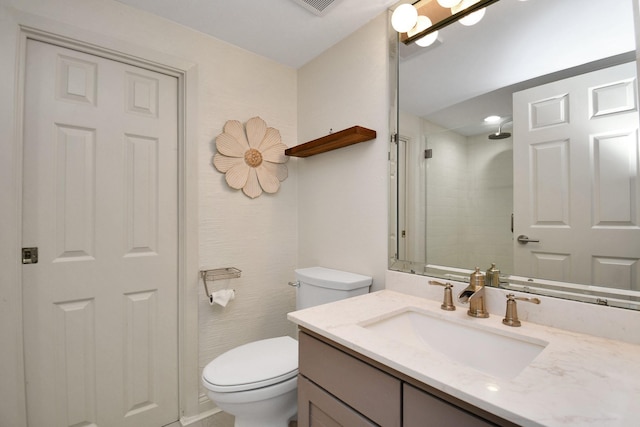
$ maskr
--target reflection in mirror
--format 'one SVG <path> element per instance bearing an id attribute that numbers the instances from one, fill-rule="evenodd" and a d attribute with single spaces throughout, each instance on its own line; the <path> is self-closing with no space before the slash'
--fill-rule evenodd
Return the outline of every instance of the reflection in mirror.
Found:
<path id="1" fill-rule="evenodd" d="M 392 145 L 392 187 L 391 268 L 457 280 L 465 278 L 476 265 L 486 270 L 494 262 L 501 271 L 501 286 L 628 308 L 640 308 L 640 206 L 637 81 L 633 0 L 613 0 L 604 5 L 600 0 L 502 0 L 489 7 L 483 20 L 472 28 L 454 24 L 439 32 L 438 42 L 428 48 L 399 44 L 399 140 Z M 491 123 L 483 119 L 497 115 Z"/>

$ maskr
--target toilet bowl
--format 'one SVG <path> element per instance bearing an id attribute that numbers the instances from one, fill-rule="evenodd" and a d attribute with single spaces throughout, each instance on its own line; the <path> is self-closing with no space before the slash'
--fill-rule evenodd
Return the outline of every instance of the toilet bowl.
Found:
<path id="1" fill-rule="evenodd" d="M 207 390 L 208 397 L 222 410 L 235 416 L 235 427 L 286 427 L 289 421 L 297 412 L 298 343 L 288 335 L 251 342 L 227 351 L 210 362 L 204 369 L 202 375 L 202 384 Z M 296 270 L 297 302 L 296 307 L 300 309 L 367 293 L 372 280 L 371 277 L 318 267 Z"/>
<path id="2" fill-rule="evenodd" d="M 236 416 L 235 427 L 282 427 L 287 425 L 289 419 L 296 414 L 298 359 L 297 341 L 290 337 L 284 336 L 252 342 L 233 349 L 222 354 L 207 365 L 203 371 L 202 380 L 208 396 L 221 410 Z"/>

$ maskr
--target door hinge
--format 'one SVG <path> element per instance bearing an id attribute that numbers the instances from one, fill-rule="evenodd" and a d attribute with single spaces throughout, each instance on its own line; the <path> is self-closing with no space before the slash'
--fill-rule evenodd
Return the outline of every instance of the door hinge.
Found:
<path id="1" fill-rule="evenodd" d="M 398 134 L 396 133 L 392 134 L 391 134 L 390 138 L 390 142 L 395 143 L 399 142 L 398 141 Z"/>
<path id="2" fill-rule="evenodd" d="M 22 264 L 33 264 L 38 263 L 38 248 L 36 247 L 29 247 L 27 248 L 22 248 Z"/>
<path id="3" fill-rule="evenodd" d="M 429 159 L 432 158 L 433 152 L 432 154 L 432 149 L 425 149 L 424 153 L 424 157 L 425 159 Z"/>

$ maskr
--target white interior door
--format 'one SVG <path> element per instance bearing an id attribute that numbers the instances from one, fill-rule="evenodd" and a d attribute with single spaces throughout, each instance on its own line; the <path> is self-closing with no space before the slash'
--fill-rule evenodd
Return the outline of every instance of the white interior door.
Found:
<path id="1" fill-rule="evenodd" d="M 524 235 L 539 241 L 525 244 L 514 241 L 515 274 L 569 282 L 574 282 L 628 289 L 640 290 L 640 197 L 637 86 L 635 63 L 628 63 L 534 88 L 514 94 L 514 236 Z"/>
<path id="2" fill-rule="evenodd" d="M 398 149 L 397 164 L 397 176 L 398 194 L 399 194 L 397 210 L 398 216 L 398 233 L 397 237 L 398 245 L 398 259 L 413 261 L 408 257 L 407 244 L 407 175 L 408 165 L 407 150 L 408 140 L 400 135 L 397 142 Z"/>
<path id="3" fill-rule="evenodd" d="M 399 150 L 398 143 L 391 142 L 389 152 L 389 172 L 390 176 L 389 191 L 389 201 L 390 199 L 389 214 L 389 218 L 395 218 L 395 221 L 389 221 L 388 240 L 388 255 L 390 259 L 404 259 L 399 256 L 399 243 L 398 236 L 401 225 L 400 215 L 398 210 L 400 193 L 398 190 L 398 178 L 399 164 L 398 166 Z"/>
<path id="4" fill-rule="evenodd" d="M 177 78 L 37 41 L 27 42 L 24 129 L 23 246 L 39 248 L 38 263 L 23 265 L 24 336 L 28 421 L 30 426 L 162 426 L 178 419 L 177 250 Z"/>

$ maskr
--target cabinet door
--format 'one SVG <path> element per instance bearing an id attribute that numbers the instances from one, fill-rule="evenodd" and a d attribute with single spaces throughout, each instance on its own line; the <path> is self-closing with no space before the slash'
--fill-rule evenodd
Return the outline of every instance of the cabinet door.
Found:
<path id="1" fill-rule="evenodd" d="M 401 427 L 401 381 L 396 378 L 305 333 L 300 333 L 299 338 L 299 373 L 323 389 L 328 391 L 338 399 L 360 413 L 364 414 L 377 425 L 388 427 Z"/>
<path id="2" fill-rule="evenodd" d="M 438 427 L 487 427 L 496 425 L 469 413 L 457 407 L 418 389 L 407 384 L 403 384 L 404 397 L 403 401 L 404 427 L 427 427 L 431 426 Z"/>
<path id="3" fill-rule="evenodd" d="M 298 376 L 298 427 L 373 427 L 377 425 L 371 422 L 360 414 L 314 384 L 303 376 Z"/>

